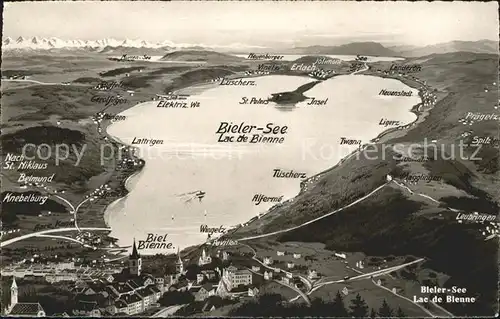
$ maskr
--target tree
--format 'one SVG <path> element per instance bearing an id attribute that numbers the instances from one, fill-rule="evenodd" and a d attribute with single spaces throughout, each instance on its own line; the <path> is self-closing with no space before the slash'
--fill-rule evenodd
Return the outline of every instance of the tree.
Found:
<path id="1" fill-rule="evenodd" d="M 356 318 L 364 318 L 368 316 L 368 307 L 366 303 L 362 298 L 359 293 L 358 293 L 355 298 L 351 301 L 350 310 L 350 315 Z"/>
<path id="2" fill-rule="evenodd" d="M 201 272 L 201 268 L 196 264 L 191 264 L 186 267 L 186 278 L 190 280 L 196 280 L 197 278 L 197 274 L 199 274 Z"/>
<path id="3" fill-rule="evenodd" d="M 168 306 L 181 304 L 185 304 L 193 302 L 195 298 L 194 297 L 191 293 L 187 291 L 183 292 L 179 291 L 169 291 L 164 294 L 163 295 L 158 301 L 161 305 L 166 307 Z"/>
<path id="4" fill-rule="evenodd" d="M 400 307 L 398 307 L 396 316 L 399 318 L 403 318 L 407 317 L 406 315 Z"/>
<path id="5" fill-rule="evenodd" d="M 370 318 L 376 318 L 377 315 L 375 310 L 372 308 L 370 314 Z"/>
<path id="6" fill-rule="evenodd" d="M 380 317 L 392 317 L 393 315 L 393 311 L 388 304 L 384 298 L 382 305 L 379 310 L 378 313 Z"/>
<path id="7" fill-rule="evenodd" d="M 311 310 L 309 316 L 320 317 L 326 317 L 331 316 L 329 305 L 326 303 L 320 298 L 316 298 L 311 301 Z"/>
<path id="8" fill-rule="evenodd" d="M 332 312 L 331 316 L 340 317 L 344 317 L 348 316 L 348 313 L 345 307 L 341 293 L 338 291 L 334 300 L 332 304 Z"/>

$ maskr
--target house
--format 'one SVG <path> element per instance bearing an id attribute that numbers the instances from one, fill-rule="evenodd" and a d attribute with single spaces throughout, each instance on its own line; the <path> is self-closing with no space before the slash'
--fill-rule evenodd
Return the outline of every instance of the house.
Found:
<path id="1" fill-rule="evenodd" d="M 45 317 L 46 315 L 44 310 L 39 303 L 30 303 L 18 302 L 18 287 L 14 276 L 10 290 L 11 296 L 10 304 L 8 305 L 6 313 L 10 316 L 21 317 Z"/>
<path id="2" fill-rule="evenodd" d="M 197 284 L 201 284 L 204 280 L 205 278 L 204 274 L 200 273 L 198 274 L 197 275 Z"/>
<path id="3" fill-rule="evenodd" d="M 157 277 L 156 279 L 155 277 L 155 282 L 156 286 L 160 291 L 161 295 L 162 294 L 166 291 L 166 286 L 170 283 L 170 279 L 167 277 L 168 278 L 162 277 Z"/>
<path id="4" fill-rule="evenodd" d="M 110 274 L 106 276 L 105 279 L 106 280 L 111 283 L 112 282 L 114 281 L 114 278 L 112 274 Z"/>
<path id="5" fill-rule="evenodd" d="M 334 255 L 339 258 L 344 259 L 346 259 L 346 254 L 342 253 L 335 253 Z"/>
<path id="6" fill-rule="evenodd" d="M 68 313 L 66 312 L 62 312 L 64 313 L 55 313 L 51 316 L 54 317 L 70 317 Z"/>
<path id="7" fill-rule="evenodd" d="M 116 314 L 121 313 L 128 314 L 128 306 L 126 302 L 125 301 L 118 299 L 111 307 L 111 309 L 108 309 L 106 310 L 112 314 Z"/>
<path id="8" fill-rule="evenodd" d="M 118 300 L 122 300 L 127 306 L 126 311 L 123 311 L 129 315 L 133 315 L 138 314 L 144 311 L 143 302 L 140 296 L 136 294 L 131 294 L 133 295 L 124 295 Z"/>
<path id="9" fill-rule="evenodd" d="M 217 297 L 209 297 L 204 305 L 202 309 L 203 312 L 210 311 L 212 311 L 223 306 L 224 305 L 224 301 L 221 298 Z"/>
<path id="10" fill-rule="evenodd" d="M 286 277 L 283 277 L 282 280 L 285 284 L 290 284 L 290 278 Z"/>
<path id="11" fill-rule="evenodd" d="M 292 262 L 287 262 L 287 268 L 290 269 L 294 268 L 295 264 Z"/>
<path id="12" fill-rule="evenodd" d="M 273 259 L 271 257 L 267 256 L 265 257 L 264 258 L 263 263 L 266 265 L 272 265 L 273 263 Z"/>
<path id="13" fill-rule="evenodd" d="M 194 295 L 195 299 L 195 301 L 202 301 L 208 298 L 209 296 L 209 291 L 208 291 L 202 286 L 192 286 L 188 291 L 192 293 Z"/>
<path id="14" fill-rule="evenodd" d="M 261 267 L 259 266 L 252 266 L 252 271 L 259 272 Z"/>
<path id="15" fill-rule="evenodd" d="M 258 295 L 259 291 L 259 289 L 255 287 L 249 287 L 248 290 L 248 296 L 251 297 L 256 297 Z"/>
<path id="16" fill-rule="evenodd" d="M 264 274 L 264 279 L 267 280 L 272 280 L 273 276 L 273 272 L 270 271 L 270 272 L 265 271 Z"/>
<path id="17" fill-rule="evenodd" d="M 211 296 L 215 296 L 217 293 L 218 284 L 214 284 L 206 283 L 207 284 L 203 285 L 206 290 L 208 291 L 208 295 Z"/>
<path id="18" fill-rule="evenodd" d="M 96 301 L 92 301 L 86 302 L 88 301 L 79 300 L 76 304 L 73 310 L 73 315 L 77 316 L 94 317 L 101 317 L 101 311 L 97 302 Z"/>
<path id="19" fill-rule="evenodd" d="M 277 256 L 284 256 L 285 254 L 285 252 L 283 251 L 277 251 Z"/>
<path id="20" fill-rule="evenodd" d="M 252 284 L 252 273 L 248 269 L 240 270 L 233 266 L 231 266 L 223 270 L 222 280 L 225 284 L 229 291 L 230 291 L 237 287 L 241 285 L 248 285 Z"/>
<path id="21" fill-rule="evenodd" d="M 216 274 L 214 270 L 202 270 L 201 272 L 208 280 L 212 280 L 216 279 Z"/>
<path id="22" fill-rule="evenodd" d="M 300 259 L 301 258 L 301 254 L 299 253 L 294 253 L 293 256 L 294 259 Z"/>
<path id="23" fill-rule="evenodd" d="M 216 285 L 209 283 L 205 283 L 205 284 L 201 286 L 208 294 L 207 298 L 208 297 L 215 295 L 216 295 L 216 293 L 218 285 Z"/>
<path id="24" fill-rule="evenodd" d="M 291 279 L 293 276 L 293 274 L 289 272 L 285 272 L 285 275 L 286 277 Z"/>
<path id="25" fill-rule="evenodd" d="M 317 271 L 312 269 L 309 269 L 308 272 L 308 278 L 310 279 L 314 279 L 318 277 Z"/>

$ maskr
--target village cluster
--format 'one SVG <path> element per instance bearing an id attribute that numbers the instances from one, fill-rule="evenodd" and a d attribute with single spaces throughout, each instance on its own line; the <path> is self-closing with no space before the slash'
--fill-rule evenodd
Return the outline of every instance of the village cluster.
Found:
<path id="1" fill-rule="evenodd" d="M 317 69 L 315 70 L 314 70 L 310 73 L 308 75 L 313 78 L 318 79 L 325 79 L 331 76 L 336 72 L 332 70 Z"/>
<path id="2" fill-rule="evenodd" d="M 3 75 L 2 74 L 1 79 L 18 80 L 26 80 L 30 78 L 30 76 L 16 75 L 7 76 Z"/>
<path id="3" fill-rule="evenodd" d="M 268 71 L 252 70 L 248 70 L 250 71 L 245 71 L 245 76 L 262 75 L 268 75 L 271 73 Z"/>

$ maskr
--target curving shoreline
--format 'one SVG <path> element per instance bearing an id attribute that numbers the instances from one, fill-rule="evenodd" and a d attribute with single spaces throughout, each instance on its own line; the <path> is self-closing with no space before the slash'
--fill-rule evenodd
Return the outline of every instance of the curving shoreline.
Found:
<path id="1" fill-rule="evenodd" d="M 413 128 L 418 124 L 424 121 L 428 114 L 430 110 L 422 111 L 422 112 L 418 110 L 423 103 L 422 97 L 419 90 L 420 103 L 413 106 L 410 112 L 416 115 L 416 119 L 414 121 L 403 126 L 406 128 L 400 129 L 400 127 L 390 128 L 380 133 L 374 138 L 369 142 L 374 143 L 382 143 L 388 141 L 392 138 L 390 135 L 395 132 L 401 132 L 408 129 Z M 339 167 L 347 159 L 355 155 L 359 151 L 369 144 L 364 144 L 357 150 L 355 150 L 348 155 L 343 158 L 339 160 L 339 162 L 330 168 L 312 176 L 304 180 L 302 183 L 306 183 L 313 179 L 318 177 L 321 175 Z M 414 89 L 419 89 L 407 83 L 406 83 L 400 79 L 394 77 L 373 75 L 371 74 L 367 76 L 375 76 L 383 78 L 388 78 L 397 80 L 410 87 Z M 353 73 L 368 71 L 369 69 L 369 65 L 366 69 L 359 71 Z M 421 84 L 428 89 L 431 87 Z M 359 74 L 362 75 L 367 75 L 365 74 Z M 404 132 L 405 134 L 408 132 Z M 302 186 L 301 191 L 302 193 Z"/>
<path id="2" fill-rule="evenodd" d="M 119 203 L 119 201 L 127 197 L 131 190 L 127 185 L 131 178 L 137 176 L 142 170 L 144 165 L 140 167 L 126 178 L 122 182 L 126 190 L 126 194 L 123 196 L 115 200 L 107 206 L 104 212 L 106 225 L 109 227 L 109 215 L 113 207 Z M 344 161 L 352 156 L 362 148 L 360 148 L 340 159 L 337 164 L 302 181 L 306 182 L 339 166 L 344 163 Z M 119 138 L 109 134 L 106 130 L 112 122 L 108 122 L 104 129 L 105 135 L 112 140 L 118 145 L 122 145 L 134 149 L 134 158 L 139 158 L 136 156 L 138 147 L 134 147 L 123 142 Z M 216 86 L 216 83 L 203 83 L 189 87 L 177 90 L 174 92 L 185 92 L 185 90 L 195 89 L 204 91 L 205 90 Z M 422 98 L 419 93 L 421 102 L 413 106 L 410 112 L 414 113 L 417 117 L 413 122 L 405 125 L 411 128 L 411 124 L 418 122 L 424 112 L 417 112 L 418 106 L 422 104 Z M 389 134 L 395 130 L 401 132 L 398 128 L 390 128 L 378 134 L 375 139 L 379 139 Z M 293 199 L 303 191 L 301 183 L 299 193 L 280 204 L 283 204 Z M 397 79 L 395 79 L 414 89 L 415 87 Z M 266 214 L 273 210 L 275 206 L 268 208 L 265 214 Z M 150 103 L 148 100 L 147 102 L 139 103 L 131 107 L 139 106 L 144 103 Z M 360 72 L 368 70 L 369 68 L 357 71 Z M 369 144 L 365 144 L 361 147 L 366 147 Z M 369 75 L 373 77 L 377 75 Z M 201 243 L 197 245 L 204 245 Z M 246 78 L 245 76 L 240 78 Z M 371 142 L 373 142 L 372 138 Z"/>
<path id="3" fill-rule="evenodd" d="M 144 164 L 139 166 L 138 168 L 125 178 L 120 181 L 120 182 L 124 189 L 125 194 L 113 200 L 110 204 L 106 205 L 103 211 L 103 217 L 106 227 L 111 228 L 109 224 L 110 213 L 110 209 L 115 206 L 121 201 L 127 197 L 131 191 L 127 186 L 128 181 L 133 177 L 140 173 L 145 165 L 145 161 Z M 133 150 L 130 155 L 134 159 L 139 159 L 135 154 L 137 155 L 138 147 L 129 146 L 120 139 L 112 135 L 107 132 L 107 128 L 114 123 L 110 120 L 106 120 L 105 122 L 99 123 L 97 127 L 102 133 L 103 137 L 106 137 L 119 148 L 120 146 L 127 147 Z M 117 173 L 116 165 L 112 173 L 115 174 Z M 131 107 L 133 107 L 143 103 L 138 103 Z M 108 237 L 112 238 L 113 237 L 108 234 Z"/>

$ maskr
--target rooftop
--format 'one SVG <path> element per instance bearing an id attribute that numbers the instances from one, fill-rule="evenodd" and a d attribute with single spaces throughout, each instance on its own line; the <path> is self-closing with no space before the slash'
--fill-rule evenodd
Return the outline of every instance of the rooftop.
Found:
<path id="1" fill-rule="evenodd" d="M 37 316 L 37 315 L 40 311 L 44 311 L 40 304 L 38 303 L 16 303 L 9 314 L 12 315 L 30 315 Z"/>

